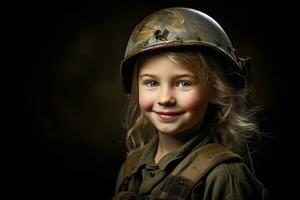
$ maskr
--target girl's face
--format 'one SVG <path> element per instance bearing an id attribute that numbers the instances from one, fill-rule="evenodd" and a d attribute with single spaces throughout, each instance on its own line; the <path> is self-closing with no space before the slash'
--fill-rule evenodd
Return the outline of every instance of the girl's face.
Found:
<path id="1" fill-rule="evenodd" d="M 199 78 L 195 76 L 192 72 L 185 67 L 172 61 L 165 56 L 156 56 L 148 58 L 144 61 L 139 71 L 138 76 L 139 105 L 142 112 L 152 124 L 153 124 L 160 134 L 173 135 L 187 130 L 196 126 L 201 125 L 207 109 L 209 101 L 207 90 L 203 87 L 200 84 Z"/>

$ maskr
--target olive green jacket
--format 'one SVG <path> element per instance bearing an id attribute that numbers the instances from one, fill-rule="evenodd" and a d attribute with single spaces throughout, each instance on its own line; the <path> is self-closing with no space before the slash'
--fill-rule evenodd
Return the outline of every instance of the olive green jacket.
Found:
<path id="1" fill-rule="evenodd" d="M 237 199 L 267 199 L 267 193 L 263 186 L 253 175 L 243 162 L 239 161 L 239 162 L 222 163 L 215 167 L 210 172 L 205 178 L 204 181 L 199 181 L 193 188 L 188 197 L 188 199 L 202 199 L 207 200 L 228 199 L 232 200 Z M 146 199 L 154 199 L 154 194 L 165 179 L 172 171 L 190 152 L 200 148 L 211 142 L 209 135 L 205 137 L 196 136 L 182 146 L 165 156 L 156 164 L 153 162 L 158 139 L 154 136 L 144 148 L 136 164 L 131 173 L 132 175 L 130 182 L 125 184 L 126 185 L 134 185 L 135 189 L 134 190 L 138 197 L 146 197 Z M 124 163 L 120 170 L 116 186 L 116 193 L 120 191 L 133 190 L 128 188 L 124 187 L 124 182 L 125 177 L 123 175 Z"/>

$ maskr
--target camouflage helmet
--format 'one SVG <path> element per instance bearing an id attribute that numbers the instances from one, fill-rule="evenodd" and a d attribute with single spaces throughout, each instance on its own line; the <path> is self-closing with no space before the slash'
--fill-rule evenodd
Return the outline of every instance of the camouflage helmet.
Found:
<path id="1" fill-rule="evenodd" d="M 216 21 L 206 14 L 194 9 L 178 7 L 168 8 L 157 11 L 148 16 L 135 27 L 129 39 L 124 58 L 121 63 L 121 76 L 124 88 L 126 93 L 131 93 L 131 88 L 133 73 L 134 61 L 137 56 L 144 53 L 158 49 L 177 48 L 205 48 L 226 62 L 226 69 L 221 69 L 226 75 L 230 74 L 229 80 L 235 88 L 245 88 L 247 84 L 246 79 L 250 78 L 249 67 L 250 58 L 237 58 L 235 51 L 227 35 L 220 25 Z"/>

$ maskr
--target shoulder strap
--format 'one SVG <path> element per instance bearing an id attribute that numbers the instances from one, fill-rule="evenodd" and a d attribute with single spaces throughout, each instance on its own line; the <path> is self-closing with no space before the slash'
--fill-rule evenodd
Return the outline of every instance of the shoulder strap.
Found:
<path id="1" fill-rule="evenodd" d="M 192 152 L 182 161 L 178 165 L 165 180 L 161 185 L 156 195 L 157 195 L 158 199 L 185 199 L 190 193 L 195 184 L 202 180 L 211 170 L 219 164 L 225 162 L 234 162 L 242 160 L 238 155 L 230 151 L 220 144 L 211 143 L 204 146 Z"/>
<path id="2" fill-rule="evenodd" d="M 134 194 L 134 193 L 131 191 L 135 191 L 136 185 L 136 184 L 131 181 L 130 182 L 131 178 L 132 172 L 138 161 L 143 151 L 143 149 L 136 149 L 128 155 L 124 163 L 120 172 L 120 178 L 118 178 L 118 182 L 116 188 L 116 192 L 117 192 L 115 196 L 116 199 L 122 199 L 124 198 L 120 198 L 120 194 L 123 197 Z M 126 191 L 130 191 L 132 192 L 124 192 Z"/>
<path id="3" fill-rule="evenodd" d="M 124 164 L 124 168 L 123 175 L 125 177 L 129 176 L 132 171 L 136 165 L 143 151 L 143 148 L 139 149 L 137 149 L 132 152 L 128 155 L 126 160 Z"/>
<path id="4" fill-rule="evenodd" d="M 216 166 L 221 163 L 227 161 L 225 162 L 232 161 L 241 161 L 242 159 L 236 154 L 224 147 L 223 145 L 215 143 L 211 143 L 204 146 L 200 148 L 193 152 L 188 156 L 172 171 L 171 175 L 176 176 L 181 176 L 194 182 L 198 182 L 202 178 L 211 170 Z"/>

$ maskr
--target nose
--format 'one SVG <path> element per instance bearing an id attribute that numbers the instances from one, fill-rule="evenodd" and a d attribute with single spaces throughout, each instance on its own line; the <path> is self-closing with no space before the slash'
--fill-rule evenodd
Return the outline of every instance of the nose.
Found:
<path id="1" fill-rule="evenodd" d="M 159 105 L 166 106 L 174 105 L 176 104 L 176 100 L 173 90 L 170 88 L 162 88 L 159 94 L 157 102 Z"/>

